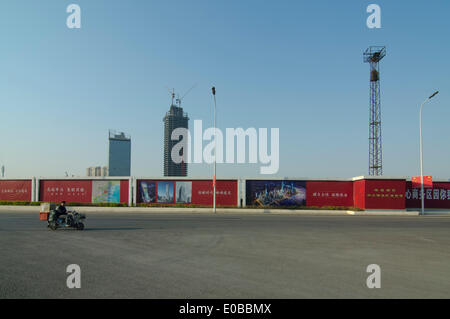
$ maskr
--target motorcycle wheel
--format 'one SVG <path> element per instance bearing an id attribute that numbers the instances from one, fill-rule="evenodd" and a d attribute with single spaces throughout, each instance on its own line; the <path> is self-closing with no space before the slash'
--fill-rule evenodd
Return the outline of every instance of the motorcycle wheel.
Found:
<path id="1" fill-rule="evenodd" d="M 50 222 L 49 227 L 51 230 L 56 230 L 57 229 L 57 225 L 55 223 L 51 223 Z"/>
<path id="2" fill-rule="evenodd" d="M 77 229 L 79 230 L 83 230 L 84 228 L 84 224 L 80 222 L 80 223 L 77 224 Z"/>

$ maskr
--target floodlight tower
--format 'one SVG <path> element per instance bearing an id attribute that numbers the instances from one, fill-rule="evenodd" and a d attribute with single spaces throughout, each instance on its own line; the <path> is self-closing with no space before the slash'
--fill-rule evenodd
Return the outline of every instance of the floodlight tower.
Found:
<path id="1" fill-rule="evenodd" d="M 380 91 L 380 86 L 379 63 L 386 55 L 386 46 L 371 46 L 363 53 L 364 61 L 365 62 L 370 64 L 370 99 L 369 122 L 369 175 L 374 176 L 380 176 L 383 174 L 382 163 L 382 145 L 381 122 Z"/>

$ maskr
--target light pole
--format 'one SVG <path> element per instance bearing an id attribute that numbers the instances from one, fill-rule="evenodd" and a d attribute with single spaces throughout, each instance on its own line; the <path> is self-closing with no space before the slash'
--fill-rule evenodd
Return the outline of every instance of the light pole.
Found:
<path id="1" fill-rule="evenodd" d="M 423 106 L 430 100 L 440 92 L 436 91 L 421 104 L 420 109 L 420 164 L 421 184 L 421 215 L 424 215 L 424 194 L 423 175 L 423 148 L 422 127 L 422 114 Z"/>
<path id="2" fill-rule="evenodd" d="M 216 213 L 216 157 L 217 153 L 216 146 L 216 140 L 217 136 L 216 131 L 216 92 L 215 87 L 212 87 L 212 92 L 214 99 L 214 165 L 213 184 L 213 212 Z"/>

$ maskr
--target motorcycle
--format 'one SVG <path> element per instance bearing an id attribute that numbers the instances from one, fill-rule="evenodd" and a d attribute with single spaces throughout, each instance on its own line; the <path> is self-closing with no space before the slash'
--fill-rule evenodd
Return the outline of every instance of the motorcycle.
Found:
<path id="1" fill-rule="evenodd" d="M 78 230 L 84 230 L 84 225 L 83 221 L 86 219 L 86 215 L 81 213 L 76 212 L 75 210 L 71 211 L 67 211 L 67 214 L 60 216 L 56 219 L 56 211 L 51 209 L 48 219 L 48 226 L 51 230 L 55 230 L 59 228 L 74 228 Z"/>

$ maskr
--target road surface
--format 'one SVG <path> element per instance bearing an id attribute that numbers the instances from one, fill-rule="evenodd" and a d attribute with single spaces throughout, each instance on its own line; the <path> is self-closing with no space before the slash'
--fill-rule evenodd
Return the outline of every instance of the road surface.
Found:
<path id="1" fill-rule="evenodd" d="M 49 231 L 45 222 L 39 221 L 38 213 L 6 211 L 0 207 L 0 298 L 446 298 L 450 297 L 450 218 L 443 216 L 410 217 L 322 216 L 233 215 L 149 213 L 89 213 L 84 231 L 68 230 Z M 66 266 L 77 263 L 81 268 L 81 289 L 69 289 L 66 285 Z M 378 264 L 381 268 L 381 289 L 368 289 L 365 282 L 370 274 L 365 271 L 369 264 Z"/>

